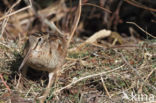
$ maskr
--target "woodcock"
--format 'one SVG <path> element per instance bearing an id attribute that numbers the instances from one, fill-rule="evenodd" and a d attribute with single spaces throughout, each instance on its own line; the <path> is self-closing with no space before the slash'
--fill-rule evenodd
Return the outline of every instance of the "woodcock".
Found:
<path id="1" fill-rule="evenodd" d="M 49 80 L 48 84 L 44 93 L 40 98 L 39 96 L 40 102 L 42 102 L 43 103 L 47 96 L 48 96 L 50 89 L 50 88 L 54 82 L 57 78 L 59 74 L 58 74 L 61 69 L 61 68 L 64 63 L 67 52 L 67 50 L 66 39 L 62 36 L 58 34 L 59 35 L 52 33 L 43 32 L 41 33 L 35 33 L 29 36 L 29 38 L 26 43 L 26 45 L 24 49 L 24 54 L 25 56 L 23 61 L 19 69 L 21 72 L 22 70 L 23 75 L 26 75 L 28 68 L 29 67 L 30 67 L 37 70 L 46 71 L 49 73 Z"/>

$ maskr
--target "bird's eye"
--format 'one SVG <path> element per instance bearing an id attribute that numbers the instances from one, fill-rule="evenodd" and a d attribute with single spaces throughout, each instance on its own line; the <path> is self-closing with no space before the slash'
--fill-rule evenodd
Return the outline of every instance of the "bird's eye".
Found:
<path id="1" fill-rule="evenodd" d="M 41 38 L 39 38 L 38 41 L 39 43 L 41 40 Z"/>

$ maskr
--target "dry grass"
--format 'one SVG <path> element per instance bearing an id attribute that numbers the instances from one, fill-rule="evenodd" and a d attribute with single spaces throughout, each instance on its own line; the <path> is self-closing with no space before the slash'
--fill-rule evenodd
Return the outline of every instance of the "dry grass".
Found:
<path id="1" fill-rule="evenodd" d="M 106 49 L 90 45 L 86 45 L 81 52 L 76 53 L 74 52 L 70 52 L 67 59 L 66 63 L 63 67 L 62 74 L 59 80 L 56 84 L 51 90 L 51 93 L 47 99 L 47 101 L 59 102 L 70 103 L 68 102 L 78 103 L 82 103 L 86 102 L 90 103 L 95 102 L 97 103 L 118 101 L 119 102 L 123 101 L 131 103 L 133 101 L 123 99 L 123 92 L 129 96 L 130 96 L 132 92 L 137 94 L 140 93 L 149 95 L 150 94 L 156 95 L 155 89 L 156 85 L 155 83 L 156 81 L 155 75 L 156 71 L 156 57 L 155 50 L 156 52 L 155 44 L 155 40 L 151 41 L 145 41 L 137 45 L 137 47 L 131 47 L 111 49 Z M 46 73 L 42 73 L 35 71 L 30 71 L 28 80 L 23 80 L 25 88 L 21 90 L 16 88 L 18 80 L 18 75 L 17 71 L 11 68 L 17 69 L 19 66 L 21 61 L 20 57 L 18 53 L 9 53 L 8 49 L 1 45 L 1 62 L 1 73 L 9 86 L 12 92 L 9 97 L 5 98 L 3 96 L 7 94 L 7 89 L 2 83 L 0 92 L 1 96 L 1 100 L 3 102 L 12 98 L 16 95 L 17 100 L 26 100 L 33 101 L 35 96 L 39 95 L 45 86 L 47 79 L 45 79 L 47 74 Z M 39 77 L 39 79 L 34 79 L 34 77 Z M 122 52 L 123 58 L 121 55 Z M 9 54 L 9 58 L 7 58 Z M 124 58 L 126 61 L 125 63 Z"/>

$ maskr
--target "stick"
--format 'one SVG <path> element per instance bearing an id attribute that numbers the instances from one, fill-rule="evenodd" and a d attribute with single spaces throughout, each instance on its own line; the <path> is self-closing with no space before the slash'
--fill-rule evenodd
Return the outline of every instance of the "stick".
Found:
<path id="1" fill-rule="evenodd" d="M 71 37 L 70 35 L 69 39 L 67 43 L 67 46 L 68 48 L 73 37 L 79 22 L 81 14 L 81 11 L 82 7 L 81 9 L 82 2 L 83 1 L 79 0 L 79 5 L 76 17 L 75 18 L 73 26 L 74 25 L 75 25 L 72 30 L 71 33 Z"/>

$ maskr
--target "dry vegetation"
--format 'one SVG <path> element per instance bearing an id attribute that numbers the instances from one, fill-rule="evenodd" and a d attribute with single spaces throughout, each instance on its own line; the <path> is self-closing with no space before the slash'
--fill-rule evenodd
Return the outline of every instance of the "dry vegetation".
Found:
<path id="1" fill-rule="evenodd" d="M 156 37 L 154 36 L 154 32 L 148 33 L 136 23 L 132 22 L 125 23 L 125 25 L 132 25 L 126 27 L 128 28 L 126 32 L 118 32 L 120 31 L 118 26 L 127 21 L 120 17 L 120 15 L 126 13 L 120 11 L 125 4 L 130 5 L 136 9 L 139 8 L 146 12 L 143 16 L 147 14 L 147 12 L 155 16 L 156 9 L 152 9 L 149 2 L 143 0 L 139 3 L 132 0 L 115 0 L 106 1 L 104 0 L 82 0 L 82 5 L 79 4 L 78 0 L 74 2 L 71 0 L 59 0 L 57 1 L 53 0 L 49 2 L 47 0 L 34 2 L 32 7 L 31 0 L 18 0 L 14 3 L 13 0 L 2 0 L 0 10 L 0 103 L 30 103 L 37 102 L 36 97 L 41 95 L 48 81 L 47 78 L 47 73 L 34 70 L 30 68 L 28 72 L 28 78 L 24 78 L 20 76 L 18 70 L 23 58 L 23 52 L 24 43 L 27 38 L 27 34 L 39 31 L 46 31 L 55 30 L 68 36 L 73 34 L 75 37 L 71 36 L 67 39 L 72 40 L 68 52 L 68 56 L 62 69 L 62 73 L 59 79 L 51 89 L 51 92 L 46 102 L 59 103 L 129 103 L 141 101 L 142 102 L 150 102 L 149 98 L 155 97 L 153 103 L 156 103 Z M 156 19 L 151 18 L 149 24 L 155 23 Z M 138 98 L 141 94 L 144 96 L 142 101 Z M 136 98 L 132 98 L 132 92 Z M 141 4 L 142 3 L 148 4 L 148 6 Z M 24 87 L 21 87 L 21 83 L 23 83 Z M 21 78 L 21 82 L 19 82 L 19 78 Z M 147 24 L 141 19 L 144 24 Z M 149 100 L 146 100 L 146 95 Z M 114 8 L 111 8 L 113 4 Z M 75 25 L 79 23 L 79 26 Z M 151 26 L 150 30 L 153 30 Z"/>

